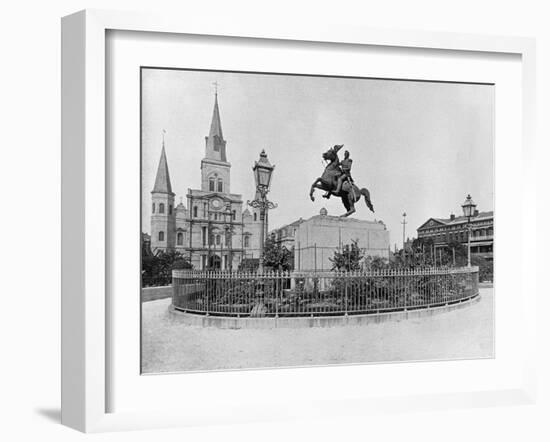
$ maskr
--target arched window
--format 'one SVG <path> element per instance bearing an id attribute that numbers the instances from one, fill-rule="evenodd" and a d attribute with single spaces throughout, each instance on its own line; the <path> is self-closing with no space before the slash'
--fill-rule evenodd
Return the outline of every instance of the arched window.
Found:
<path id="1" fill-rule="evenodd" d="M 159 206 L 159 213 L 162 214 L 164 213 L 164 203 L 160 203 Z"/>
<path id="2" fill-rule="evenodd" d="M 178 232 L 177 237 L 177 245 L 183 245 L 183 234 L 182 232 Z"/>
<path id="3" fill-rule="evenodd" d="M 216 245 L 220 245 L 221 241 L 221 239 L 220 235 L 216 235 L 215 241 L 216 239 Z"/>
<path id="4" fill-rule="evenodd" d="M 152 206 L 152 213 L 155 213 L 155 203 L 153 203 Z"/>
<path id="5" fill-rule="evenodd" d="M 209 180 L 209 191 L 215 191 L 215 180 L 212 176 Z"/>
<path id="6" fill-rule="evenodd" d="M 218 179 L 217 184 L 217 191 L 219 192 L 223 192 L 223 181 L 222 179 Z"/>
<path id="7" fill-rule="evenodd" d="M 257 221 L 257 214 L 255 211 L 254 216 L 254 221 Z"/>
<path id="8" fill-rule="evenodd" d="M 195 217 L 195 219 L 198 215 L 198 208 L 199 207 L 195 206 L 193 208 L 193 217 Z"/>
<path id="9" fill-rule="evenodd" d="M 248 248 L 250 245 L 250 238 L 248 235 L 244 237 L 244 247 Z"/>
<path id="10" fill-rule="evenodd" d="M 236 212 L 234 209 L 232 212 L 232 219 L 233 221 L 236 220 Z"/>
<path id="11" fill-rule="evenodd" d="M 164 242 L 164 233 L 163 231 L 159 231 L 158 236 L 158 240 L 162 242 L 163 240 Z"/>

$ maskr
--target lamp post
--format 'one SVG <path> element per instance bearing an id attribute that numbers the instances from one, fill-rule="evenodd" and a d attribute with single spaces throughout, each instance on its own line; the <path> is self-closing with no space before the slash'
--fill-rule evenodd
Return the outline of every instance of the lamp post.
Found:
<path id="1" fill-rule="evenodd" d="M 402 215 L 403 219 L 404 220 L 400 223 L 403 225 L 403 233 L 402 231 L 403 237 L 403 256 L 406 264 L 407 260 L 407 256 L 405 246 L 405 230 L 407 222 L 406 221 L 406 217 L 407 215 L 405 211 Z"/>
<path id="2" fill-rule="evenodd" d="M 256 198 L 251 201 L 247 201 L 247 204 L 252 207 L 260 210 L 260 218 L 261 224 L 260 237 L 259 272 L 262 273 L 264 269 L 264 248 L 266 223 L 266 214 L 267 210 L 276 208 L 278 205 L 272 202 L 267 199 L 267 193 L 269 192 L 273 170 L 274 170 L 275 166 L 270 164 L 264 149 L 262 150 L 259 161 L 256 161 L 252 169 L 254 173 L 256 188 Z"/>
<path id="3" fill-rule="evenodd" d="M 232 270 L 232 260 L 233 256 L 232 245 L 232 240 L 233 228 L 232 223 L 233 221 L 232 216 L 231 207 L 230 203 L 227 203 L 225 209 L 224 213 L 225 221 L 225 238 L 224 238 L 228 250 L 226 259 L 230 262 L 226 265 L 226 269 Z"/>
<path id="4" fill-rule="evenodd" d="M 470 248 L 471 234 L 470 221 L 475 212 L 476 205 L 472 199 L 471 195 L 469 193 L 462 207 L 464 215 L 467 219 L 468 246 L 468 253 L 467 257 L 468 261 L 467 263 L 468 267 L 471 267 L 471 252 Z"/>

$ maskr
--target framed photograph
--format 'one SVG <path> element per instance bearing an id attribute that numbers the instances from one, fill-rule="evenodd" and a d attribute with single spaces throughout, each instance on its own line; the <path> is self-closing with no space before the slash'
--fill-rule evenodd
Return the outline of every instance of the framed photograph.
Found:
<path id="1" fill-rule="evenodd" d="M 525 220 L 534 215 L 531 192 L 535 177 L 524 175 L 521 187 L 510 176 L 532 161 L 534 108 L 534 41 L 520 38 L 355 29 L 334 26 L 253 25 L 245 22 L 213 25 L 207 21 L 105 11 L 83 11 L 62 19 L 63 80 L 62 413 L 62 423 L 85 432 L 369 413 L 383 405 L 385 411 L 533 402 L 536 289 L 516 262 L 526 263 L 533 234 Z"/>

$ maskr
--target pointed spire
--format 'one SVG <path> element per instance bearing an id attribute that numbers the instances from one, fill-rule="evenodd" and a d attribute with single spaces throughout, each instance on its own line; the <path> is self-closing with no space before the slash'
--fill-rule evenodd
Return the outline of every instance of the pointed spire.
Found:
<path id="1" fill-rule="evenodd" d="M 164 193 L 173 194 L 172 190 L 166 155 L 165 151 L 164 136 L 165 132 L 163 129 L 163 139 L 161 155 L 158 168 L 154 187 L 151 193 Z"/>
<path id="2" fill-rule="evenodd" d="M 219 110 L 217 89 L 215 95 L 215 100 L 212 118 L 209 136 L 212 140 L 214 136 L 216 136 L 223 140 L 223 135 Z"/>
<path id="3" fill-rule="evenodd" d="M 218 102 L 217 83 L 214 83 L 216 87 L 214 107 L 212 117 L 209 135 L 206 138 L 206 158 L 222 161 L 226 162 L 226 151 L 225 149 L 226 143 L 223 137 L 219 107 Z"/>

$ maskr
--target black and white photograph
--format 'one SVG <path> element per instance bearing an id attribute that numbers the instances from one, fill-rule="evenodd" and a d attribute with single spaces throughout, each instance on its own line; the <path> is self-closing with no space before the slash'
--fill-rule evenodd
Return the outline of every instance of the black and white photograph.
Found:
<path id="1" fill-rule="evenodd" d="M 109 0 L 43 2 L 24 0 L 5 4 L 0 16 L 5 65 L 1 71 L 3 122 L 2 166 L 4 256 L 2 294 L 2 420 L 0 440 L 11 441 L 114 441 L 145 441 L 332 442 L 349 440 L 447 442 L 550 440 L 550 323 L 545 316 L 550 309 L 545 280 L 550 264 L 550 238 L 547 234 L 550 145 L 550 49 L 547 2 L 468 1 L 452 6 L 433 0 L 380 2 L 289 0 L 267 3 L 245 0 L 193 2 Z"/>
<path id="2" fill-rule="evenodd" d="M 141 67 L 141 374 L 354 364 L 494 358 L 493 250 L 494 246 L 494 84 L 201 70 L 154 67 Z"/>

